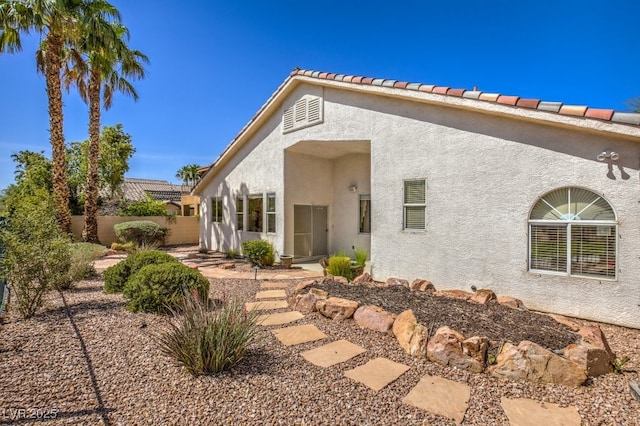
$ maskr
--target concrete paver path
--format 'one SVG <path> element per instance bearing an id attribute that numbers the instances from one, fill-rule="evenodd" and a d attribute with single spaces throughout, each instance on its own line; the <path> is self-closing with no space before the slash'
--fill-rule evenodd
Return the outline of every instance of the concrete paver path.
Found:
<path id="1" fill-rule="evenodd" d="M 550 403 L 542 403 L 526 398 L 517 398 L 513 399 L 501 397 L 501 405 L 510 422 L 511 426 L 581 426 L 581 419 L 576 407 L 571 406 L 567 407 L 560 407 L 559 405 Z"/>
<path id="2" fill-rule="evenodd" d="M 376 358 L 369 361 L 365 364 L 345 372 L 345 376 L 361 383 L 373 390 L 378 391 L 394 381 L 407 371 L 410 367 L 390 360 L 385 358 Z"/>
<path id="3" fill-rule="evenodd" d="M 327 335 L 324 333 L 314 325 L 306 324 L 308 325 L 301 325 L 272 330 L 276 338 L 283 344 L 287 346 L 291 346 L 323 339 L 327 338 Z"/>
<path id="4" fill-rule="evenodd" d="M 340 363 L 344 362 L 366 351 L 367 350 L 346 340 L 339 340 L 302 353 L 301 356 L 310 362 L 324 368 Z"/>
<path id="5" fill-rule="evenodd" d="M 432 376 L 426 375 L 420 381 L 409 393 L 403 400 L 404 403 L 447 418 L 454 420 L 457 425 L 461 423 L 468 407 L 468 402 L 470 398 L 470 387 L 464 384 L 436 376 Z"/>
<path id="6" fill-rule="evenodd" d="M 275 289 L 271 290 L 267 290 L 261 291 L 256 294 L 256 299 L 266 299 L 279 298 L 283 299 L 286 298 L 286 294 L 285 290 L 281 289 Z"/>
<path id="7" fill-rule="evenodd" d="M 275 300 L 271 301 L 267 301 L 249 302 L 245 303 L 245 308 L 250 311 L 251 310 L 274 310 L 279 309 L 288 308 L 288 303 L 283 300 Z"/>
<path id="8" fill-rule="evenodd" d="M 282 325 L 290 323 L 298 320 L 304 317 L 302 313 L 298 311 L 292 311 L 290 312 L 286 312 L 260 315 L 257 320 L 259 325 L 266 326 L 278 325 Z"/>

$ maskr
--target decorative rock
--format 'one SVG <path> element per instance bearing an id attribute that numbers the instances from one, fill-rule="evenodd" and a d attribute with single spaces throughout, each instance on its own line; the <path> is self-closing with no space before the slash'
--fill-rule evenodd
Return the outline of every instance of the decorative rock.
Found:
<path id="1" fill-rule="evenodd" d="M 467 339 L 462 342 L 462 348 L 464 354 L 471 357 L 480 363 L 485 364 L 486 356 L 488 349 L 488 338 L 484 337 L 474 336 Z"/>
<path id="2" fill-rule="evenodd" d="M 376 331 L 387 332 L 391 329 L 395 319 L 394 315 L 377 306 L 371 305 L 366 305 L 358 308 L 353 315 L 354 321 L 361 327 Z"/>
<path id="3" fill-rule="evenodd" d="M 629 388 L 632 395 L 639 403 L 640 401 L 640 387 L 638 383 L 634 381 L 630 381 L 629 384 Z"/>
<path id="4" fill-rule="evenodd" d="M 422 325 L 418 323 L 412 311 L 413 310 L 406 310 L 398 315 L 392 326 L 392 331 L 401 347 L 405 350 L 406 353 L 419 357 L 425 357 L 427 352 L 426 350 L 428 341 L 428 330 Z"/>
<path id="5" fill-rule="evenodd" d="M 430 281 L 421 279 L 415 279 L 414 281 L 409 284 L 409 289 L 412 291 L 419 291 L 423 292 L 434 293 L 436 290 L 432 283 Z"/>
<path id="6" fill-rule="evenodd" d="M 568 359 L 580 365 L 585 371 L 588 376 L 595 377 L 613 372 L 612 361 L 613 361 L 605 350 L 597 347 L 588 343 L 583 342 L 582 344 L 571 344 L 566 347 L 564 351 L 564 356 Z"/>
<path id="7" fill-rule="evenodd" d="M 498 296 L 497 299 L 498 303 L 505 306 L 515 309 L 521 309 L 526 310 L 527 308 L 526 307 L 521 300 L 508 296 Z"/>
<path id="8" fill-rule="evenodd" d="M 325 300 L 318 300 L 315 305 L 317 310 L 324 316 L 333 320 L 340 321 L 352 317 L 358 307 L 358 302 L 335 297 L 330 297 Z"/>
<path id="9" fill-rule="evenodd" d="M 330 274 L 327 274 L 322 278 L 321 283 L 330 283 L 335 281 L 335 279 L 337 278 Z"/>
<path id="10" fill-rule="evenodd" d="M 589 325 L 581 327 L 579 331 L 578 329 L 578 334 L 582 337 L 582 341 L 590 344 L 606 351 L 612 361 L 616 359 L 616 355 L 609 346 L 604 334 L 601 329 L 599 325 Z"/>
<path id="11" fill-rule="evenodd" d="M 294 296 L 295 295 L 301 293 L 302 291 L 308 287 L 316 284 L 316 280 L 307 280 L 297 283 L 293 291 Z"/>
<path id="12" fill-rule="evenodd" d="M 472 296 L 473 294 L 472 293 L 461 290 L 439 290 L 434 293 L 435 296 L 445 297 L 455 299 L 465 300 L 469 300 Z"/>
<path id="13" fill-rule="evenodd" d="M 229 270 L 231 269 L 235 269 L 235 264 L 233 263 L 224 263 L 217 266 L 221 269 Z"/>
<path id="14" fill-rule="evenodd" d="M 496 295 L 495 294 L 492 290 L 488 289 L 480 289 L 473 293 L 473 294 L 470 300 L 473 302 L 480 304 L 485 304 L 489 302 L 490 300 L 494 300 L 496 299 Z"/>
<path id="15" fill-rule="evenodd" d="M 348 285 L 349 283 L 349 281 L 347 279 L 347 278 L 340 276 L 335 276 L 333 279 L 333 281 L 344 285 Z"/>
<path id="16" fill-rule="evenodd" d="M 401 286 L 407 288 L 409 287 L 409 283 L 407 280 L 398 278 L 388 278 L 385 283 L 385 287 L 397 286 Z"/>
<path id="17" fill-rule="evenodd" d="M 304 314 L 308 314 L 316 311 L 317 309 L 316 305 L 319 300 L 323 300 L 327 298 L 327 292 L 322 290 L 312 288 L 307 294 L 303 295 L 299 295 L 295 296 L 295 302 L 292 307 L 297 310 Z"/>
<path id="18" fill-rule="evenodd" d="M 577 332 L 581 327 L 581 326 L 568 318 L 564 316 L 556 314 L 549 314 L 549 316 L 555 320 L 557 322 L 570 328 L 572 331 Z"/>
<path id="19" fill-rule="evenodd" d="M 484 369 L 484 360 L 480 361 L 473 357 L 464 353 L 463 348 L 464 335 L 445 326 L 438 329 L 433 337 L 429 341 L 427 347 L 427 356 L 430 360 L 446 366 L 450 366 L 476 373 L 481 373 Z M 468 343 L 472 353 L 476 351 L 473 347 L 474 341 Z M 478 347 L 477 351 L 481 351 L 482 342 L 478 342 Z M 486 338 L 484 343 L 486 355 Z"/>
<path id="20" fill-rule="evenodd" d="M 184 262 L 183 265 L 191 269 L 198 270 L 198 265 L 193 263 L 188 263 Z"/>
<path id="21" fill-rule="evenodd" d="M 373 281 L 373 280 L 369 273 L 365 272 L 364 273 L 356 277 L 353 281 L 354 284 L 369 283 Z"/>
<path id="22" fill-rule="evenodd" d="M 107 250 L 104 255 L 105 256 L 110 256 L 119 254 L 120 253 L 116 250 L 111 249 L 107 249 Z"/>
<path id="23" fill-rule="evenodd" d="M 513 380 L 524 380 L 536 383 L 550 383 L 577 386 L 582 384 L 586 381 L 587 377 L 583 369 L 578 365 L 571 361 L 561 357 L 535 343 L 528 341 L 523 341 L 517 346 L 506 342 L 497 358 L 497 364 L 490 369 L 492 375 Z"/>

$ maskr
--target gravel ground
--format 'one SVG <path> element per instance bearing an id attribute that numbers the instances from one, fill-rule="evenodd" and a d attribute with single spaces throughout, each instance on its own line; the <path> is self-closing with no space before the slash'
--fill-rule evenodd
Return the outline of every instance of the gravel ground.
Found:
<path id="1" fill-rule="evenodd" d="M 453 423 L 443 418 L 403 404 L 402 399 L 425 374 L 433 374 L 469 384 L 473 390 L 463 425 L 501 425 L 509 423 L 499 404 L 501 397 L 523 397 L 577 407 L 585 425 L 639 425 L 640 407 L 628 390 L 630 380 L 640 381 L 640 331 L 607 325 L 602 326 L 614 351 L 632 358 L 621 375 L 613 374 L 591 380 L 586 387 L 573 388 L 557 385 L 538 385 L 500 380 L 484 374 L 472 374 L 408 357 L 389 335 L 360 329 L 351 321 L 336 323 L 314 314 L 306 316 L 300 323 L 314 323 L 333 340 L 346 339 L 364 347 L 368 351 L 347 362 L 324 369 L 306 362 L 298 353 L 318 346 L 318 342 L 289 347 L 282 346 L 267 329 L 263 330 L 245 359 L 231 371 L 215 376 L 193 378 L 160 352 L 150 337 L 163 325 L 164 318 L 148 314 L 133 314 L 126 311 L 121 296 L 104 294 L 102 280 L 82 281 L 77 289 L 63 294 L 71 316 L 67 316 L 65 303 L 59 294 L 53 292 L 43 312 L 26 322 L 11 316 L 0 329 L 0 424 L 33 424 L 31 417 L 57 416 L 48 420 L 40 419 L 45 424 L 178 425 L 211 424 L 219 425 L 262 424 L 309 425 L 324 424 L 373 425 L 444 425 Z M 410 366 L 410 370 L 393 383 L 377 393 L 343 376 L 343 372 L 376 357 L 385 357 Z M 224 279 L 212 281 L 211 297 L 218 298 L 223 292 L 246 301 L 253 300 L 260 281 Z"/>

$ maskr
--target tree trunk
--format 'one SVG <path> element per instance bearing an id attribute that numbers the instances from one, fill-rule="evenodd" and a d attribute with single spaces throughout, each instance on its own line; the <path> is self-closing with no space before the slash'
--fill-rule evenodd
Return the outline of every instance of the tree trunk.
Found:
<path id="1" fill-rule="evenodd" d="M 61 53 L 63 41 L 59 35 L 49 32 L 46 38 L 47 47 L 45 61 L 45 72 L 50 124 L 50 141 L 52 148 L 52 172 L 53 194 L 58 224 L 64 233 L 71 234 L 71 221 L 69 205 L 69 189 L 67 183 L 64 133 L 63 132 L 63 107 L 60 77 L 61 61 Z"/>
<path id="2" fill-rule="evenodd" d="M 98 185 L 98 175 L 99 157 L 100 135 L 99 131 L 101 111 L 100 101 L 101 79 L 100 72 L 92 67 L 90 73 L 90 77 L 88 90 L 89 106 L 89 140 L 87 164 L 87 172 L 85 194 L 84 213 L 85 223 L 82 235 L 84 242 L 99 243 L 98 236 L 97 211 Z"/>

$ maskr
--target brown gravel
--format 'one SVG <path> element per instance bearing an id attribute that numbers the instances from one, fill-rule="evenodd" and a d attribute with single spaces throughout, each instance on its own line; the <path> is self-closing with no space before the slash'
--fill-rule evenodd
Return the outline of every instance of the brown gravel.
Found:
<path id="1" fill-rule="evenodd" d="M 33 424 L 34 420 L 14 418 L 23 414 L 16 409 L 24 409 L 27 416 L 56 413 L 56 419 L 41 422 L 47 424 L 176 425 L 211 424 L 215 425 L 270 424 L 302 425 L 331 424 L 364 425 L 449 425 L 450 421 L 403 404 L 401 400 L 425 374 L 434 374 L 469 384 L 473 390 L 463 425 L 501 425 L 509 423 L 499 404 L 501 396 L 527 398 L 577 407 L 585 425 L 639 425 L 640 404 L 634 400 L 628 390 L 629 380 L 640 381 L 640 331 L 606 325 L 602 326 L 614 351 L 632 358 L 621 375 L 613 374 L 591 380 L 586 387 L 573 388 L 557 385 L 537 385 L 499 380 L 484 374 L 470 374 L 410 357 L 401 350 L 391 336 L 358 328 L 353 321 L 336 323 L 314 314 L 306 316 L 300 323 L 313 323 L 330 336 L 330 340 L 347 339 L 368 351 L 347 362 L 325 369 L 307 363 L 298 353 L 317 346 L 319 342 L 290 347 L 280 345 L 268 329 L 263 330 L 244 361 L 231 371 L 215 376 L 192 378 L 158 350 L 151 337 L 161 326 L 165 319 L 151 314 L 133 314 L 125 311 L 122 296 L 104 294 L 102 280 L 82 281 L 77 289 L 63 294 L 72 317 L 68 317 L 61 296 L 53 292 L 46 308 L 34 318 L 24 321 L 11 316 L 0 329 L 0 424 Z M 376 393 L 343 376 L 343 372 L 376 357 L 384 357 L 411 366 L 410 370 L 389 386 Z M 227 279 L 212 281 L 211 297 L 218 298 L 223 292 L 246 301 L 253 300 L 260 281 Z"/>

